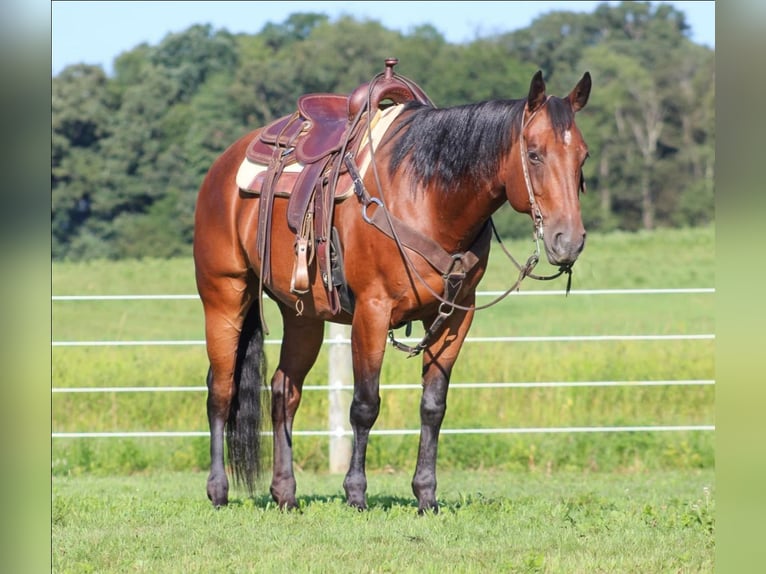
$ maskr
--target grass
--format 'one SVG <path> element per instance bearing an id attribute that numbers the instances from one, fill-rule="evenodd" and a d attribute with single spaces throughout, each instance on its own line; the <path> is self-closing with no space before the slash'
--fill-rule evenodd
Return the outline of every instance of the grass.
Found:
<path id="1" fill-rule="evenodd" d="M 446 572 L 576 573 L 713 572 L 715 489 L 712 470 L 617 474 L 578 472 L 521 474 L 496 470 L 468 471 L 440 472 L 440 514 L 418 517 L 407 474 L 378 472 L 370 474 L 369 511 L 360 513 L 347 507 L 342 499 L 341 476 L 299 472 L 299 512 L 285 513 L 276 510 L 267 495 L 254 498 L 234 498 L 229 507 L 215 511 L 204 497 L 204 473 L 151 473 L 124 477 L 56 477 L 53 481 L 52 535 L 53 571 L 62 573 L 117 572 L 232 572 L 437 573 Z"/>
<path id="2" fill-rule="evenodd" d="M 711 424 L 714 420 L 714 386 L 672 386 L 644 387 L 627 385 L 613 388 L 502 389 L 451 389 L 444 428 L 480 428 Z M 714 378 L 714 340 L 678 341 L 467 343 L 453 372 L 452 382 L 625 381 Z M 703 432 L 566 435 L 444 435 L 440 445 L 440 464 L 456 469 L 499 468 L 534 472 L 538 467 L 559 470 L 613 470 L 637 472 L 647 469 L 702 469 L 714 466 L 713 435 Z M 635 334 L 714 334 L 713 294 L 572 296 L 509 297 L 491 310 L 478 312 L 469 336 L 509 336 Z M 593 235 L 575 270 L 573 289 L 714 287 L 714 228 Z M 202 386 L 207 368 L 204 347 L 117 347 L 53 348 L 52 377 L 53 387 L 156 386 Z M 57 394 L 52 395 L 53 428 L 54 432 L 168 430 L 205 431 L 204 392 Z M 165 301 L 53 302 L 53 340 L 202 339 L 203 321 L 199 300 Z M 207 439 L 55 439 L 51 471 L 57 476 L 141 472 L 147 469 L 192 470 L 207 468 Z M 187 259 L 53 264 L 53 294 L 194 294 L 193 263 Z M 410 471 L 415 459 L 417 437 L 372 437 L 367 468 Z M 375 429 L 418 428 L 418 390 L 383 390 L 383 406 Z M 327 428 L 328 393 L 315 391 L 307 393 L 295 422 L 297 431 Z M 318 471 L 328 468 L 326 437 L 297 437 L 294 456 L 299 469 Z M 390 349 L 382 373 L 383 384 L 419 382 L 420 363 Z M 496 249 L 480 290 L 502 290 L 516 278 Z M 327 349 L 323 351 L 305 384 L 327 384 Z M 279 339 L 279 323 L 274 304 L 266 307 L 272 339 Z M 524 289 L 564 289 L 565 281 L 524 284 Z M 530 241 L 510 243 L 513 252 L 525 259 L 532 245 Z M 275 366 L 279 345 L 266 347 L 270 366 Z M 551 271 L 541 262 L 538 272 Z"/>

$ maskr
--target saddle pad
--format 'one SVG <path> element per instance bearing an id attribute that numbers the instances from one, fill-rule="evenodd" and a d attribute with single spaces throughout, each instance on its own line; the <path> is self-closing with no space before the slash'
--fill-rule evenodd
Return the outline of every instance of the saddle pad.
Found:
<path id="1" fill-rule="evenodd" d="M 245 156 L 238 170 L 236 177 L 236 183 L 241 191 L 256 195 L 260 193 L 261 188 L 268 165 L 253 162 Z M 378 111 L 372 119 L 372 139 L 374 147 L 378 145 L 391 124 L 403 109 L 404 105 L 396 105 Z M 291 174 L 286 177 L 282 177 L 287 185 L 276 185 L 275 195 L 281 197 L 289 197 L 292 185 L 305 166 L 300 163 L 293 163 L 284 166 L 283 174 Z M 370 157 L 367 146 L 367 130 L 364 128 L 364 137 L 359 148 L 363 153 L 362 163 L 359 167 L 360 174 L 363 178 L 370 164 Z M 353 192 L 353 182 L 342 189 L 336 190 L 336 200 L 348 198 Z"/>
<path id="2" fill-rule="evenodd" d="M 236 177 L 236 182 L 239 189 L 243 191 L 258 194 L 260 193 L 260 189 L 263 182 L 263 176 L 268 168 L 268 165 L 255 163 L 245 158 L 238 170 Z M 304 166 L 296 163 L 285 166 L 283 173 L 295 174 L 296 178 L 302 171 Z M 280 193 L 278 189 L 277 195 L 285 195 Z"/>

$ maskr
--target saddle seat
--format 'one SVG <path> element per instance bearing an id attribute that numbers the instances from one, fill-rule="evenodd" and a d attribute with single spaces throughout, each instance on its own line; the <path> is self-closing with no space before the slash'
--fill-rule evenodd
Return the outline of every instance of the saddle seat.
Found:
<path id="1" fill-rule="evenodd" d="M 289 148 L 294 147 L 291 159 L 305 165 L 314 163 L 340 149 L 349 124 L 347 119 L 348 97 L 343 95 L 318 93 L 301 96 L 298 101 L 298 112 L 281 118 L 266 126 L 259 137 L 252 142 L 247 151 L 247 158 L 257 163 L 268 163 L 273 156 L 275 147 Z"/>
<path id="2" fill-rule="evenodd" d="M 339 250 L 341 246 L 331 246 L 333 202 L 349 196 L 353 186 L 343 159 L 350 153 L 358 169 L 360 157 L 367 163 L 371 160 L 367 151 L 368 126 L 379 120 L 382 110 L 414 100 L 431 105 L 430 100 L 416 84 L 394 73 L 393 68 L 399 61 L 394 58 L 385 59 L 385 71 L 372 80 L 361 85 L 348 95 L 321 93 L 305 94 L 298 99 L 296 112 L 278 119 L 264 127 L 247 147 L 246 156 L 236 180 L 242 192 L 260 195 L 259 211 L 258 252 L 261 257 L 261 287 L 270 281 L 269 247 L 273 200 L 275 196 L 288 198 L 287 214 L 288 226 L 296 235 L 294 248 L 296 254 L 291 291 L 299 295 L 309 291 L 308 267 L 316 250 L 321 275 L 334 313 L 341 311 L 341 303 L 330 267 L 331 249 Z"/>

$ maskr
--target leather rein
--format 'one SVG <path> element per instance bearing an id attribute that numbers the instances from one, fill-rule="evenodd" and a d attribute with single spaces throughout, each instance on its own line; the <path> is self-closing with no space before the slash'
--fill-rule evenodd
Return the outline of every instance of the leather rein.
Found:
<path id="1" fill-rule="evenodd" d="M 519 288 L 525 277 L 544 281 L 556 279 L 564 273 L 568 274 L 566 293 L 570 292 L 572 265 L 561 266 L 557 273 L 546 276 L 537 275 L 532 272 L 539 261 L 540 253 L 539 241 L 544 235 L 543 217 L 535 198 L 528 167 L 526 142 L 524 132 L 544 103 L 526 119 L 526 104 L 522 114 L 519 141 L 520 157 L 534 225 L 535 250 L 522 266 L 505 247 L 491 216 L 468 251 L 451 254 L 434 241 L 395 216 L 387 209 L 374 155 L 374 145 L 372 139 L 371 116 L 367 114 L 367 125 L 370 161 L 379 197 L 372 197 L 366 189 L 350 152 L 345 154 L 343 160 L 353 180 L 354 191 L 361 203 L 362 219 L 394 240 L 409 269 L 440 304 L 437 315 L 420 342 L 413 347 L 396 340 L 392 329 L 388 331 L 389 340 L 394 347 L 408 353 L 408 357 L 416 356 L 426 349 L 430 340 L 456 309 L 467 311 L 483 310 L 492 307 Z M 481 305 L 464 306 L 456 303 L 464 278 L 488 251 L 491 238 L 487 237 L 492 232 L 503 251 L 520 272 L 516 281 L 500 295 L 488 303 Z M 416 252 L 442 276 L 444 283 L 444 294 L 437 293 L 416 269 L 408 253 L 408 249 Z M 383 74 L 379 74 L 370 83 L 367 104 L 363 108 L 370 109 L 370 94 L 375 83 Z M 367 212 L 371 204 L 375 206 L 373 214 Z M 412 324 L 407 323 L 407 337 Z M 405 77 L 399 76 L 400 80 L 406 81 Z"/>

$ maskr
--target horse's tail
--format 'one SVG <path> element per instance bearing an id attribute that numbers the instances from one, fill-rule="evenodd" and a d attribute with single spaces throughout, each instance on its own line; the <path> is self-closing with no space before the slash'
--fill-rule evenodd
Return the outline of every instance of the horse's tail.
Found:
<path id="1" fill-rule="evenodd" d="M 238 345 L 234 377 L 235 389 L 230 408 L 226 429 L 226 437 L 229 456 L 229 463 L 236 483 L 245 485 L 250 495 L 254 492 L 255 481 L 261 471 L 261 429 L 263 420 L 262 399 L 262 391 L 267 369 L 264 351 L 264 337 L 259 305 L 256 303 L 251 305 L 243 324 Z"/>

